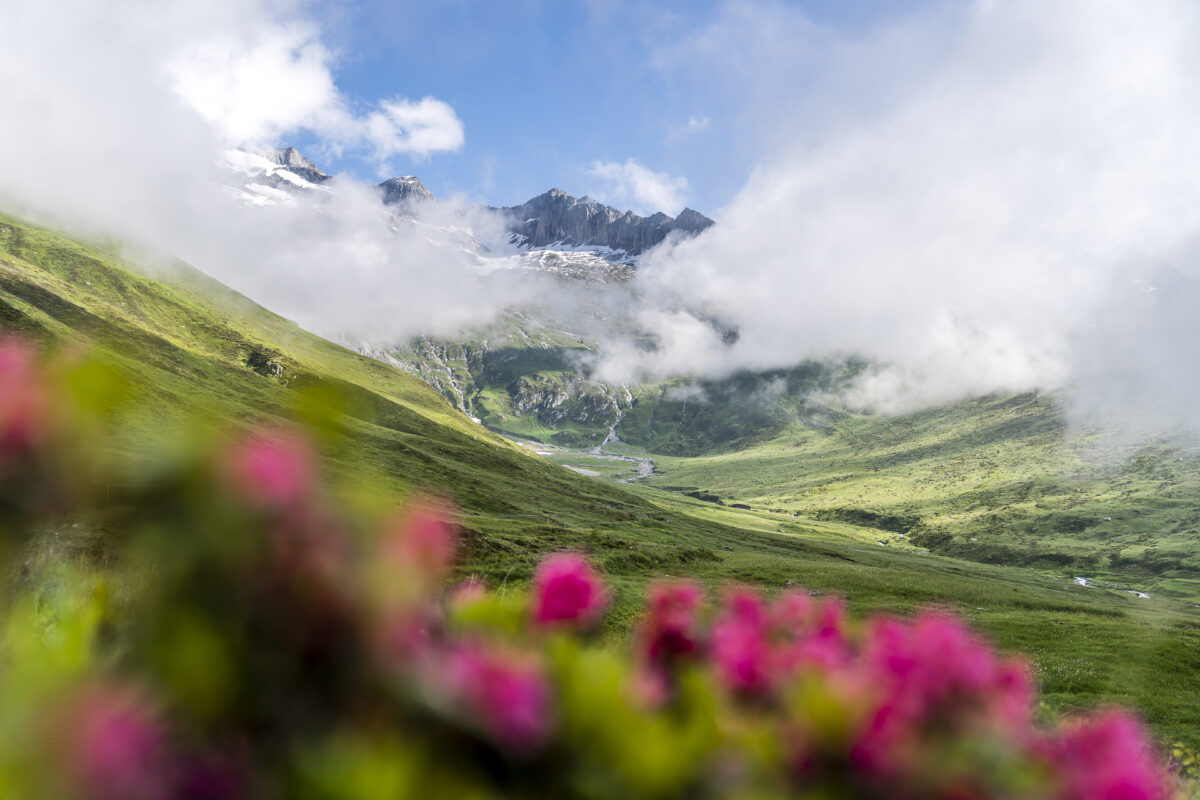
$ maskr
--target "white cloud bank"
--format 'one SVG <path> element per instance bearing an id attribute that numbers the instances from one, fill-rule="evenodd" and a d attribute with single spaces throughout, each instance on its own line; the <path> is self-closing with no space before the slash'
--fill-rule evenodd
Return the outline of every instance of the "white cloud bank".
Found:
<path id="1" fill-rule="evenodd" d="M 980 3 L 940 7 L 858 41 L 836 41 L 784 6 L 743 2 L 726 6 L 744 40 L 763 44 L 748 51 L 723 38 L 722 59 L 748 54 L 739 74 L 754 84 L 744 119 L 789 126 L 714 227 L 695 239 L 662 248 L 644 260 L 637 280 L 651 307 L 642 321 L 661 336 L 657 353 L 613 352 L 608 374 L 706 372 L 789 365 L 804 357 L 854 353 L 891 365 L 860 385 L 860 399 L 887 409 L 999 390 L 1050 388 L 1098 374 L 1116 374 L 1099 343 L 1115 325 L 1123 332 L 1125 377 L 1153 381 L 1138 365 L 1172 365 L 1173 383 L 1200 390 L 1200 341 L 1137 322 L 1146 312 L 1133 298 L 1136 277 L 1158 282 L 1163 267 L 1196 268 L 1200 237 L 1200 48 L 1200 6 L 1186 0 L 1124 2 L 1012 0 Z M 729 71 L 723 60 L 703 58 L 713 44 L 707 27 L 666 46 L 661 61 Z M 806 54 L 769 46 L 779 28 L 805 32 L 813 48 Z M 819 85 L 796 69 L 819 55 L 824 65 Z M 708 318 L 738 329 L 736 344 L 724 344 Z"/>
<path id="2" fill-rule="evenodd" d="M 462 146 L 463 128 L 452 108 L 437 99 L 388 99 L 360 114 L 335 85 L 335 55 L 322 43 L 317 26 L 287 0 L 207 0 L 203 3 L 99 3 L 87 0 L 34 3 L 0 0 L 6 42 L 0 50 L 0 103 L 6 119 L 0 127 L 0 206 L 53 224 L 181 258 L 273 309 L 323 334 L 352 332 L 381 341 L 432 330 L 446 332 L 488 316 L 511 297 L 501 287 L 481 285 L 469 253 L 453 245 L 453 226 L 489 225 L 487 218 L 432 218 L 390 229 L 374 188 L 339 175 L 338 190 L 287 206 L 248 209 L 224 186 L 236 178 L 220 165 L 229 144 L 259 148 L 304 131 L 317 136 L 327 149 L 356 148 L 382 161 L 395 156 L 419 158 Z"/>
<path id="3" fill-rule="evenodd" d="M 418 101 L 404 99 L 386 100 L 381 103 L 381 111 L 372 113 L 368 119 L 368 137 L 375 147 L 377 155 L 381 160 L 397 154 L 406 154 L 422 158 L 438 152 L 455 151 L 464 144 L 464 128 L 452 107 L 442 101 L 427 96 Z"/>
<path id="4" fill-rule="evenodd" d="M 1183 275 L 1200 264 L 1200 48 L 1200 7 L 1187 0 L 1061 0 L 941 5 L 858 40 L 839 39 L 781 3 L 730 2 L 714 20 L 664 46 L 654 63 L 744 99 L 742 108 L 722 110 L 722 128 L 739 123 L 766 155 L 715 227 L 693 240 L 668 245 L 644 258 L 637 280 L 643 325 L 660 335 L 657 352 L 609 347 L 608 374 L 618 377 L 786 366 L 806 357 L 858 353 L 885 365 L 859 384 L 861 402 L 893 409 L 991 391 L 1075 385 L 1096 387 L 1079 402 L 1119 397 L 1124 417 L 1135 407 L 1200 417 L 1200 291 Z M 462 146 L 462 126 L 453 110 L 434 98 L 387 100 L 363 112 L 341 95 L 334 79 L 335 57 L 297 7 L 278 0 L 210 0 L 204 4 L 98 3 L 82 0 L 36 3 L 0 0 L 6 35 L 0 54 L 0 205 L 169 251 L 318 331 L 348 330 L 379 339 L 480 321 L 513 296 L 479 284 L 461 250 L 431 243 L 417 224 L 392 234 L 370 189 L 347 180 L 327 203 L 245 210 L 217 187 L 226 176 L 216 165 L 229 142 L 253 143 L 307 130 L 336 148 L 361 148 L 378 159 L 424 156 Z M 676 213 L 687 184 L 632 160 L 592 165 L 616 201 Z M 712 319 L 739 332 L 732 346 L 713 330 Z M 462 220 L 422 221 L 446 229 Z"/>
<path id="5" fill-rule="evenodd" d="M 290 22 L 254 26 L 252 35 L 226 30 L 179 48 L 164 65 L 176 93 L 232 145 L 251 146 L 274 143 L 283 135 L 304 129 L 315 133 L 331 150 L 366 149 L 382 166 L 392 156 L 403 155 L 425 158 L 434 153 L 455 151 L 464 144 L 464 127 L 451 106 L 430 96 L 414 102 L 404 98 L 385 99 L 369 114 L 356 116 L 335 83 L 332 71 L 334 56 L 320 41 L 319 30 L 311 24 Z"/>
<path id="6" fill-rule="evenodd" d="M 686 178 L 672 176 L 665 172 L 655 172 L 634 159 L 629 159 L 623 163 L 594 161 L 588 170 L 589 174 L 604 181 L 605 189 L 594 193 L 603 202 L 632 207 L 645 214 L 661 211 L 673 216 L 682 209 L 688 185 Z"/>

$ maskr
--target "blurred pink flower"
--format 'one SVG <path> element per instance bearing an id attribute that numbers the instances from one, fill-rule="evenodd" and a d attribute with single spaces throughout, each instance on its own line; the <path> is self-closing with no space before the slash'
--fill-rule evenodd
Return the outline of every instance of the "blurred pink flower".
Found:
<path id="1" fill-rule="evenodd" d="M 399 516 L 386 526 L 380 541 L 382 554 L 387 561 L 405 573 L 417 577 L 423 586 L 432 587 L 445 577 L 453 563 L 457 548 L 457 531 L 450 511 L 446 506 L 430 501 L 416 501 Z"/>
<path id="2" fill-rule="evenodd" d="M 781 677 L 789 677 L 804 669 L 815 668 L 828 671 L 840 668 L 847 664 L 850 658 L 849 646 L 844 631 L 844 607 L 839 599 L 833 598 L 820 602 L 799 591 L 791 591 L 780 596 L 770 608 L 770 620 L 773 668 Z"/>
<path id="3" fill-rule="evenodd" d="M 760 695 L 770 691 L 774 682 L 771 667 L 772 658 L 769 638 L 767 609 L 757 594 L 748 589 L 738 588 L 726 594 L 724 610 L 713 626 L 711 649 L 711 655 L 719 677 L 727 688 L 738 693 Z"/>
<path id="4" fill-rule="evenodd" d="M 800 631 L 811 627 L 816 610 L 816 603 L 806 591 L 792 589 L 781 594 L 772 605 L 770 609 L 771 623 L 776 629 L 792 631 Z"/>
<path id="5" fill-rule="evenodd" d="M 579 628 L 595 623 L 608 605 L 608 594 L 600 578 L 582 555 L 575 553 L 561 553 L 549 557 L 542 561 L 535 573 L 533 591 L 533 611 L 535 620 L 542 625 L 553 625 L 564 624 Z"/>
<path id="6" fill-rule="evenodd" d="M 1141 726 L 1132 718 L 1122 712 L 1110 711 L 1099 716 L 1079 722 L 1063 731 L 1046 749 L 1062 785 L 1057 800 L 1165 800 L 1172 795 L 1163 777 L 1163 769 L 1154 756 Z"/>
<path id="7" fill-rule="evenodd" d="M 1031 686 L 1026 669 L 1020 662 L 1001 659 L 959 620 L 944 613 L 926 613 L 909 622 L 890 619 L 879 619 L 869 628 L 859 667 L 863 684 L 873 690 L 875 707 L 854 748 L 854 760 L 860 767 L 885 771 L 897 768 L 896 754 L 927 738 L 986 733 L 1020 737 L 1030 724 L 1032 703 Z"/>
<path id="8" fill-rule="evenodd" d="M 235 444 L 226 456 L 226 473 L 234 488 L 242 497 L 257 507 L 277 511 L 286 509 L 302 501 L 315 486 L 315 471 L 312 448 L 308 442 L 297 434 L 279 429 L 262 429 L 253 432 Z"/>
<path id="9" fill-rule="evenodd" d="M 9 454 L 24 454 L 35 448 L 48 433 L 49 395 L 36 367 L 35 355 L 31 347 L 18 339 L 0 340 L 0 459 Z"/>
<path id="10" fill-rule="evenodd" d="M 477 643 L 465 643 L 453 648 L 447 655 L 434 679 L 448 693 L 459 709 L 488 734 L 500 748 L 522 753 L 538 749 L 550 732 L 551 691 L 537 662 L 522 656 L 488 649 Z"/>
<path id="11" fill-rule="evenodd" d="M 698 621 L 698 612 L 704 600 L 703 590 L 696 583 L 688 581 L 673 581 L 653 584 L 649 589 L 648 612 L 639 627 L 638 638 L 643 658 L 655 664 L 668 664 L 682 658 L 697 654 L 703 648 Z"/>
<path id="12" fill-rule="evenodd" d="M 155 800 L 167 797 L 169 785 L 166 763 L 166 733 L 159 719 L 137 693 L 125 687 L 99 686 L 89 690 L 71 706 L 66 721 L 66 761 L 79 794 L 91 800 Z"/>

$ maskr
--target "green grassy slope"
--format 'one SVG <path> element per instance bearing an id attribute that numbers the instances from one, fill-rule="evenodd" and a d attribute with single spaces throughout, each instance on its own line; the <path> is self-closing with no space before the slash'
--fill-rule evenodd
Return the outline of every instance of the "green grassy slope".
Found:
<path id="1" fill-rule="evenodd" d="M 1194 602 L 1200 601 L 1200 474 L 1196 452 L 1165 441 L 1117 448 L 1097 433 L 1069 431 L 1054 396 L 1023 396 L 976 400 L 899 417 L 846 415 L 824 428 L 795 424 L 770 440 L 735 451 L 715 452 L 693 458 L 656 457 L 658 472 L 649 482 L 678 491 L 707 491 L 727 503 L 740 503 L 800 516 L 843 521 L 907 534 L 911 541 L 945 554 L 1002 565 L 1029 565 Z"/>
<path id="2" fill-rule="evenodd" d="M 609 446 L 609 452 L 654 458 L 658 469 L 650 484 L 664 489 L 793 514 L 881 528 L 900 533 L 937 552 L 994 564 L 1035 566 L 1200 603 L 1200 452 L 1169 439 L 1132 446 L 1094 432 L 1069 429 L 1056 397 L 1029 395 L 983 398 L 900 416 L 873 416 L 850 411 L 837 399 L 863 364 L 810 362 L 789 370 L 737 374 L 724 379 L 607 387 L 588 380 L 579 354 L 589 352 L 586 344 L 565 337 L 535 316 L 510 320 L 488 337 L 439 346 L 411 358 L 436 384 L 438 372 L 453 368 L 463 376 L 460 393 L 488 427 L 505 434 L 562 447 L 584 449 L 601 443 L 613 423 L 625 449 Z M 636 474 L 630 463 L 562 453 L 555 460 L 590 473 L 629 478 Z"/>
<path id="3" fill-rule="evenodd" d="M 141 398 L 155 409 L 153 428 L 132 430 L 133 447 L 167 436 L 200 419 L 243 420 L 284 415 L 309 395 L 327 395 L 347 412 L 347 446 L 336 460 L 337 473 L 348 482 L 364 481 L 378 491 L 398 498 L 414 488 L 448 491 L 462 507 L 483 561 L 488 553 L 525 552 L 540 541 L 528 531 L 537 530 L 550 540 L 577 541 L 607 530 L 629 530 L 673 548 L 659 509 L 643 500 L 554 466 L 478 426 L 448 405 L 434 390 L 405 373 L 316 337 L 191 271 L 183 270 L 167 281 L 151 279 L 125 269 L 112 260 L 51 233 L 6 219 L 0 221 L 0 319 L 5 327 L 55 339 L 85 338 L 128 376 Z"/>
<path id="4" fill-rule="evenodd" d="M 1121 700 L 1142 709 L 1161 736 L 1200 744 L 1200 614 L 1183 604 L 1079 587 L 1045 571 L 988 565 L 923 554 L 887 533 L 838 520 L 814 521 L 756 508 L 744 512 L 644 486 L 624 487 L 575 474 L 490 433 L 454 410 L 433 390 L 397 369 L 326 342 L 183 267 L 165 279 L 152 279 L 129 270 L 107 255 L 9 218 L 0 218 L 0 327 L 59 341 L 86 339 L 101 357 L 119 367 L 155 414 L 126 431 L 126 447 L 134 453 L 197 422 L 283 416 L 315 394 L 334 398 L 348 413 L 330 464 L 339 481 L 396 500 L 415 487 L 449 491 L 461 505 L 467 530 L 466 571 L 481 573 L 494 583 L 525 579 L 542 551 L 574 546 L 588 550 L 609 576 L 617 596 L 613 635 L 629 624 L 635 599 L 651 577 L 689 575 L 713 585 L 733 579 L 777 590 L 789 583 L 845 596 L 852 611 L 909 610 L 931 602 L 955 607 L 1003 645 L 1031 652 L 1050 703 L 1060 709 Z M 736 481 L 783 487 L 782 478 L 756 478 L 748 461 Z M 665 467 L 664 481 L 682 481 L 672 474 L 685 462 Z M 737 486 L 718 487 L 697 475 L 696 483 L 732 493 Z M 761 505 L 763 496 L 736 495 Z M 764 461 L 764 475 L 781 470 Z"/>

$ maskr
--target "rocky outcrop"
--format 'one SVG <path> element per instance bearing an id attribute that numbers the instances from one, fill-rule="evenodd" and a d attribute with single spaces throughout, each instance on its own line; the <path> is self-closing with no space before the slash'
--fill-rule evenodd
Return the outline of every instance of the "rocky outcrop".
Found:
<path id="1" fill-rule="evenodd" d="M 638 254 L 658 244 L 674 231 L 695 234 L 712 225 L 713 221 L 696 211 L 685 208 L 676 219 L 661 212 L 645 217 L 602 204 L 588 197 L 576 198 L 559 189 L 555 188 L 518 206 L 493 209 L 507 217 L 511 229 L 521 245 L 536 248 L 561 243 L 570 245 L 607 247 L 633 254 Z"/>
<path id="2" fill-rule="evenodd" d="M 434 196 L 416 176 L 399 176 L 387 180 L 377 185 L 382 197 L 382 202 L 386 205 L 408 205 L 435 200 Z"/>
<path id="3" fill-rule="evenodd" d="M 306 158 L 294 148 L 288 147 L 274 151 L 274 162 L 278 165 L 284 167 L 290 172 L 311 183 L 320 184 L 329 181 L 331 177 L 318 168 L 313 162 Z"/>
<path id="4" fill-rule="evenodd" d="M 521 376 L 507 387 L 514 410 L 519 414 L 534 414 L 541 424 L 551 426 L 567 421 L 588 425 L 606 424 L 612 417 L 612 401 L 605 386 L 590 381 L 576 374 L 562 373 L 555 376 Z"/>
<path id="5" fill-rule="evenodd" d="M 675 229 L 694 234 L 698 233 L 714 224 L 714 221 L 701 213 L 690 208 L 685 207 L 675 219 L 673 224 Z"/>

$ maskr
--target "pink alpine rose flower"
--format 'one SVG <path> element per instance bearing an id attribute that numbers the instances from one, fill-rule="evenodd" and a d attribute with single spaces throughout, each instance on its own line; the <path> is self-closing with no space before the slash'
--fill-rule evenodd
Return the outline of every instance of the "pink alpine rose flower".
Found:
<path id="1" fill-rule="evenodd" d="M 639 628 L 638 637 L 643 657 L 652 664 L 669 665 L 678 660 L 698 654 L 703 648 L 702 634 L 699 629 L 698 612 L 704 600 L 704 593 L 698 584 L 690 581 L 673 581 L 653 584 L 649 589 L 648 612 Z"/>
<path id="2" fill-rule="evenodd" d="M 416 501 L 384 529 L 380 543 L 382 554 L 389 563 L 404 572 L 418 576 L 423 585 L 435 585 L 445 577 L 453 564 L 457 549 L 457 531 L 449 507 L 432 501 Z"/>
<path id="3" fill-rule="evenodd" d="M 1141 726 L 1127 714 L 1112 711 L 1078 723 L 1064 731 L 1047 749 L 1054 769 L 1063 786 L 1056 800 L 1166 800 L 1172 795 L 1164 779 L 1162 766 L 1157 761 Z"/>
<path id="4" fill-rule="evenodd" d="M 159 800 L 168 796 L 169 779 L 166 756 L 166 730 L 139 694 L 125 687 L 99 685 L 89 690 L 71 705 L 64 723 L 65 728 L 66 763 L 71 767 L 69 776 L 79 796 L 93 800 Z"/>
<path id="5" fill-rule="evenodd" d="M 563 553 L 549 556 L 539 566 L 534 578 L 533 599 L 533 611 L 535 620 L 542 626 L 563 625 L 582 629 L 593 624 L 599 619 L 609 602 L 608 593 L 600 578 L 583 556 L 577 553 Z"/>
<path id="6" fill-rule="evenodd" d="M 637 629 L 637 653 L 639 661 L 632 688 L 634 696 L 649 707 L 660 707 L 672 698 L 676 688 L 675 668 L 699 657 L 705 648 L 703 633 L 700 629 L 698 613 L 704 599 L 703 590 L 696 583 L 689 581 L 671 581 L 652 584 L 649 590 L 647 613 Z"/>
<path id="7" fill-rule="evenodd" d="M 770 691 L 774 682 L 771 666 L 773 660 L 769 637 L 767 608 L 756 593 L 747 589 L 735 589 L 728 593 L 725 600 L 725 609 L 714 625 L 712 633 L 711 656 L 719 678 L 730 691 L 747 695 L 763 695 Z"/>
<path id="8" fill-rule="evenodd" d="M 251 433 L 235 445 L 226 456 L 225 472 L 235 491 L 251 504 L 264 510 L 283 511 L 299 503 L 315 486 L 315 470 L 311 445 L 297 434 L 278 429 L 263 429 Z"/>
<path id="9" fill-rule="evenodd" d="M 487 588 L 485 582 L 477 576 L 472 576 L 454 587 L 449 598 L 449 606 L 453 609 L 460 609 L 468 607 L 485 599 L 487 595 Z"/>
<path id="10" fill-rule="evenodd" d="M 28 345 L 17 339 L 0 340 L 0 463 L 9 455 L 21 455 L 29 452 L 42 442 L 48 432 L 48 418 L 49 396 L 36 367 L 34 352 Z"/>
<path id="11" fill-rule="evenodd" d="M 855 745 L 853 759 L 858 767 L 884 774 L 901 769 L 897 754 L 920 743 L 936 748 L 947 737 L 974 735 L 1020 736 L 1029 726 L 1032 706 L 1031 685 L 1026 668 L 1021 662 L 1001 659 L 959 619 L 940 612 L 926 612 L 910 622 L 883 618 L 870 627 L 858 669 L 875 705 Z"/>
<path id="12" fill-rule="evenodd" d="M 792 676 L 804 670 L 816 669 L 828 672 L 840 669 L 850 661 L 850 648 L 845 634 L 844 607 L 839 599 L 831 598 L 824 601 L 815 601 L 804 592 L 790 591 L 780 596 L 770 608 L 774 668 L 781 677 Z"/>
<path id="13" fill-rule="evenodd" d="M 454 648 L 447 655 L 433 679 L 472 725 L 483 729 L 499 747 L 518 753 L 528 753 L 537 749 L 549 734 L 551 726 L 551 690 L 538 663 L 530 658 L 486 648 L 478 643 L 465 643 Z"/>

